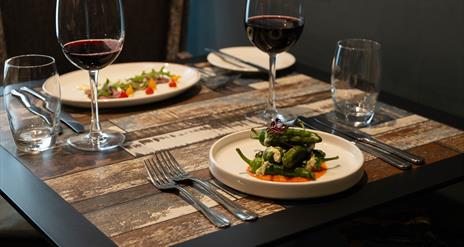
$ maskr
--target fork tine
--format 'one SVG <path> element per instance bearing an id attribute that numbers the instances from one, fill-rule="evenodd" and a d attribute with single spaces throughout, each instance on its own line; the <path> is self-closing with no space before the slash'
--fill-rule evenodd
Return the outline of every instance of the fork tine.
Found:
<path id="1" fill-rule="evenodd" d="M 151 159 L 152 169 L 155 173 L 158 180 L 160 184 L 165 184 L 169 182 L 163 175 L 160 170 L 159 165 L 160 167 L 161 162 L 156 154 L 155 152 L 155 154 L 156 162 L 155 159 Z"/>
<path id="2" fill-rule="evenodd" d="M 144 162 L 145 168 L 149 176 L 150 180 L 154 183 L 156 184 L 154 185 L 159 185 L 159 180 L 154 178 L 155 175 L 156 177 L 156 173 L 154 173 L 152 165 L 150 164 L 150 160 L 144 160 Z"/>
<path id="3" fill-rule="evenodd" d="M 175 171 L 174 166 L 171 160 L 167 157 L 166 152 L 160 152 L 160 155 L 165 162 L 164 162 L 166 166 L 165 167 L 170 176 L 173 177 L 177 175 L 178 174 L 176 170 Z"/>
<path id="4" fill-rule="evenodd" d="M 177 173 L 186 173 L 182 168 L 175 158 L 174 157 L 169 151 L 166 151 L 167 155 L 167 157 L 168 155 L 171 161 L 174 165 L 173 166 L 175 170 L 176 168 Z"/>
<path id="5" fill-rule="evenodd" d="M 154 156 L 154 158 L 152 158 L 152 162 L 153 166 L 152 165 L 153 170 L 155 170 L 157 174 L 160 181 L 162 181 L 162 183 L 166 183 L 163 177 L 162 177 L 158 168 L 158 164 L 162 163 L 161 162 L 161 160 L 159 158 L 157 153 L 155 151 Z M 156 158 L 156 162 L 155 160 Z"/>
<path id="6" fill-rule="evenodd" d="M 171 177 L 166 174 L 164 166 L 165 166 L 166 162 L 163 158 L 160 153 L 155 153 L 155 156 L 158 162 L 155 164 L 158 169 L 157 169 L 160 174 L 166 182 L 167 184 L 171 179 L 169 178 Z M 159 158 L 160 156 L 161 158 L 161 159 Z"/>

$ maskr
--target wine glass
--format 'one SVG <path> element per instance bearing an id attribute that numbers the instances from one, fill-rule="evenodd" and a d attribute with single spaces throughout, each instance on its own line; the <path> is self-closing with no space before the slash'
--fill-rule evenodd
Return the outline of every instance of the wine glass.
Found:
<path id="1" fill-rule="evenodd" d="M 122 144 L 126 138 L 121 133 L 103 132 L 99 121 L 98 104 L 98 74 L 99 70 L 111 64 L 118 56 L 123 46 L 125 31 L 124 24 L 123 7 L 120 0 L 58 0 L 56 6 L 56 33 L 58 41 L 67 59 L 74 65 L 81 69 L 88 71 L 90 79 L 91 97 L 91 111 L 92 115 L 89 133 L 71 136 L 66 142 L 77 149 L 88 151 L 100 151 L 114 148 Z"/>
<path id="2" fill-rule="evenodd" d="M 303 0 L 247 0 L 245 16 L 245 25 L 248 38 L 258 49 L 269 54 L 269 91 L 266 108 L 262 111 L 258 113 L 254 112 L 247 114 L 246 118 L 252 121 L 262 123 L 268 123 L 277 118 L 284 121 L 287 120 L 276 108 L 275 97 L 275 92 L 274 88 L 276 76 L 276 55 L 287 50 L 294 45 L 302 33 L 304 24 L 303 9 Z"/>

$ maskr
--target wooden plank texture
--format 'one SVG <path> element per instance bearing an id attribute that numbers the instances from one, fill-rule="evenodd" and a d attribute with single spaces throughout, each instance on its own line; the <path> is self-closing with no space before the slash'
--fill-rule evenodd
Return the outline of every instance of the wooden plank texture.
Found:
<path id="1" fill-rule="evenodd" d="M 5 112 L 0 113 L 0 143 L 19 158 L 29 169 L 120 246 L 163 246 L 183 242 L 218 230 L 190 205 L 174 194 L 161 192 L 148 183 L 142 161 L 153 157 L 153 153 L 159 150 L 170 150 L 185 170 L 202 179 L 213 179 L 208 169 L 208 151 L 212 144 L 219 138 L 230 133 L 259 126 L 243 118 L 246 112 L 263 109 L 267 93 L 267 82 L 256 79 L 236 79 L 220 88 L 209 88 L 201 84 L 176 98 L 155 104 L 126 109 L 101 111 L 105 127 L 125 133 L 127 138 L 123 147 L 112 152 L 92 153 L 78 151 L 66 146 L 65 139 L 73 133 L 66 127 L 57 147 L 37 155 L 26 154 L 17 152 L 11 138 Z M 373 125 L 360 129 L 380 140 L 424 157 L 428 165 L 464 152 L 464 135 L 463 131 L 380 102 Z M 276 89 L 278 99 L 277 103 L 283 112 L 291 116 L 303 115 L 308 116 L 324 115 L 330 119 L 334 117 L 329 85 L 305 75 L 294 73 L 279 79 Z M 263 217 L 286 209 L 282 202 L 248 196 L 232 191 L 229 197 Z M 404 172 L 365 152 L 365 167 L 368 183 Z M 244 223 L 234 218 L 214 201 L 188 186 L 186 187 L 209 206 L 224 213 L 232 219 L 234 224 Z M 72 108 L 73 115 L 82 122 L 88 122 L 89 116 L 87 111 Z M 419 165 L 412 169 L 420 169 Z"/>

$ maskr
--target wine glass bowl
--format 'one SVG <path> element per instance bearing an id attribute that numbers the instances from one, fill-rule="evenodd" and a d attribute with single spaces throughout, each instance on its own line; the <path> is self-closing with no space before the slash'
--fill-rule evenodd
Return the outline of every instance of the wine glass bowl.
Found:
<path id="1" fill-rule="evenodd" d="M 286 51 L 292 47 L 298 40 L 303 30 L 304 25 L 303 8 L 303 0 L 247 0 L 245 18 L 245 26 L 248 38 L 252 44 L 262 51 L 269 54 L 269 91 L 266 108 L 258 113 L 253 112 L 246 115 L 246 118 L 252 121 L 266 124 L 277 118 L 286 121 L 286 117 L 279 113 L 275 101 L 275 90 L 274 90 L 276 75 L 276 55 Z"/>
<path id="2" fill-rule="evenodd" d="M 89 71 L 91 98 L 91 109 L 92 115 L 89 133 L 72 136 L 67 140 L 68 144 L 78 149 L 88 151 L 100 151 L 114 148 L 119 146 L 123 143 L 125 139 L 124 135 L 120 133 L 104 132 L 101 127 L 99 119 L 98 104 L 98 74 L 99 70 L 111 64 L 118 56 L 122 49 L 125 35 L 124 18 L 121 0 L 58 0 L 56 6 L 56 33 L 58 41 L 66 58 L 74 65 L 78 68 Z"/>

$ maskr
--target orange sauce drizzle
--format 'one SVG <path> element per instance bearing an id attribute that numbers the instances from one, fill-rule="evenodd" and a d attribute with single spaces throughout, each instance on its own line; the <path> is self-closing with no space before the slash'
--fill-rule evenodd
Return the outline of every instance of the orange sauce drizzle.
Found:
<path id="1" fill-rule="evenodd" d="M 324 162 L 321 166 L 323 170 L 313 172 L 315 176 L 315 179 L 311 179 L 300 177 L 289 177 L 281 175 L 257 175 L 253 173 L 249 170 L 249 166 L 247 169 L 248 174 L 254 177 L 262 180 L 278 182 L 306 182 L 315 180 L 321 177 L 326 174 L 327 170 L 327 166 Z"/>

